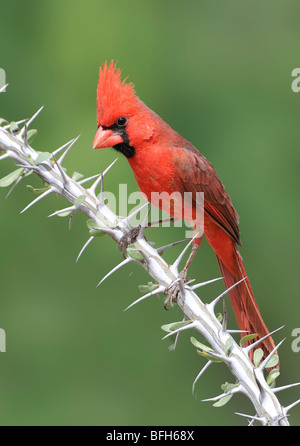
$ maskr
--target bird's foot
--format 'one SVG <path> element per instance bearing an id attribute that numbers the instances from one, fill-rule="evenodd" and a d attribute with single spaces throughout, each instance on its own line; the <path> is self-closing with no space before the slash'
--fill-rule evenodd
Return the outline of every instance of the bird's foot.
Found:
<path id="1" fill-rule="evenodd" d="M 173 303 L 176 303 L 178 294 L 181 290 L 181 288 L 182 284 L 188 282 L 190 278 L 187 278 L 187 270 L 183 269 L 176 280 L 171 283 L 171 284 L 164 292 L 167 296 L 164 303 L 164 307 L 167 311 L 169 304 L 173 307 Z"/>
<path id="2" fill-rule="evenodd" d="M 136 239 L 140 233 L 141 229 L 141 225 L 136 226 L 138 227 L 133 228 L 126 234 L 121 238 L 118 244 L 119 248 L 122 252 L 124 258 L 126 258 L 126 252 L 128 247 L 132 244 L 133 244 Z"/>

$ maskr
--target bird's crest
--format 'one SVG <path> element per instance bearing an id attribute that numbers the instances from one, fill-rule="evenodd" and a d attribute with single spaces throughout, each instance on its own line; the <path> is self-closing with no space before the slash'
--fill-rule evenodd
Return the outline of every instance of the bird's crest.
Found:
<path id="1" fill-rule="evenodd" d="M 127 77 L 121 82 L 121 70 L 117 68 L 113 61 L 111 61 L 109 67 L 106 62 L 100 67 L 99 74 L 99 79 L 97 91 L 97 125 L 111 126 L 119 117 L 123 116 L 127 117 L 136 113 L 139 103 L 138 99 L 135 95 L 134 85 L 131 83 L 126 83 Z"/>

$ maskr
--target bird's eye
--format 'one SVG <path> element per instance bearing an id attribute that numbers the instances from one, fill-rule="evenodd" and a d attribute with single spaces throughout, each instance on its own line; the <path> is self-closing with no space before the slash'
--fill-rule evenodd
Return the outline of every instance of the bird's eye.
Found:
<path id="1" fill-rule="evenodd" d="M 116 124 L 119 127 L 124 127 L 127 121 L 127 118 L 125 117 L 121 117 L 117 119 Z"/>

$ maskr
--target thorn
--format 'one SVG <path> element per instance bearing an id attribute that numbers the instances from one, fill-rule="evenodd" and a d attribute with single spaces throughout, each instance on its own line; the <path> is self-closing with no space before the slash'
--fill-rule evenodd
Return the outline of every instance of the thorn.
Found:
<path id="1" fill-rule="evenodd" d="M 56 159 L 55 156 L 52 155 L 53 160 L 54 160 L 60 174 L 61 174 L 63 181 L 63 185 L 66 185 L 68 182 L 68 178 L 67 178 L 65 173 L 62 167 Z"/>
<path id="2" fill-rule="evenodd" d="M 27 120 L 25 120 L 24 127 L 22 130 L 24 131 L 23 134 L 24 132 L 23 136 L 24 144 L 25 147 L 28 147 L 27 131 Z"/>
<path id="3" fill-rule="evenodd" d="M 194 321 L 189 324 L 179 328 L 169 333 L 162 338 L 162 340 L 164 340 L 169 337 L 177 333 L 180 333 L 185 330 L 193 328 L 196 326 L 196 322 Z"/>
<path id="4" fill-rule="evenodd" d="M 10 189 L 7 194 L 5 198 L 7 199 L 16 186 L 17 186 L 24 177 L 22 176 L 20 176 Z"/>
<path id="5" fill-rule="evenodd" d="M 115 230 L 103 227 L 92 227 L 94 228 L 90 228 L 94 230 L 103 232 L 108 234 L 111 235 L 115 232 L 113 231 Z"/>
<path id="6" fill-rule="evenodd" d="M 106 169 L 102 174 L 102 172 L 94 175 L 90 177 L 83 179 L 77 182 L 81 185 L 91 180 L 98 178 L 99 176 L 103 176 L 103 178 L 106 174 L 116 162 L 118 159 L 117 157 Z"/>
<path id="7" fill-rule="evenodd" d="M 72 140 L 71 141 L 69 145 L 65 151 L 60 157 L 57 161 L 58 164 L 61 165 L 65 157 L 69 152 L 70 150 L 80 137 L 82 135 L 80 134 Z M 54 155 L 54 154 L 55 153 L 51 154 Z"/>
<path id="8" fill-rule="evenodd" d="M 183 257 L 187 251 L 190 246 L 193 242 L 199 235 L 198 232 L 189 242 L 186 246 L 182 251 L 178 257 L 173 264 L 172 267 L 175 267 L 178 271 L 178 267 Z"/>
<path id="9" fill-rule="evenodd" d="M 263 337 L 249 345 L 245 347 L 243 347 L 246 351 L 247 353 L 258 345 L 267 338 L 271 336 L 275 333 L 282 329 L 284 326 L 284 325 L 280 327 L 269 333 Z"/>
<path id="10" fill-rule="evenodd" d="M 226 332 L 227 326 L 227 312 L 225 302 L 223 299 L 223 313 L 222 330 L 224 332 Z"/>
<path id="11" fill-rule="evenodd" d="M 161 285 L 162 286 L 160 286 L 154 290 L 143 296 L 138 299 L 128 306 L 124 311 L 128 311 L 127 310 L 143 300 L 155 294 L 157 294 L 162 293 L 165 289 L 165 287 Z"/>
<path id="12" fill-rule="evenodd" d="M 214 361 L 209 360 L 208 361 L 201 370 L 196 377 L 193 383 L 192 388 L 192 394 L 194 394 L 195 388 L 195 386 L 197 382 L 202 375 L 213 362 Z"/>
<path id="13" fill-rule="evenodd" d="M 218 277 L 220 278 L 217 278 L 210 280 L 200 283 L 194 285 L 190 287 L 193 291 L 196 289 L 197 289 L 201 287 L 212 283 L 219 280 L 223 279 L 223 277 Z"/>
<path id="14" fill-rule="evenodd" d="M 237 415 L 248 418 L 252 420 L 262 421 L 263 418 L 262 417 L 254 416 L 249 415 L 237 412 L 233 412 Z"/>
<path id="15" fill-rule="evenodd" d="M 114 165 L 117 161 L 118 159 L 118 157 L 104 170 L 103 174 L 103 178 Z"/>
<path id="16" fill-rule="evenodd" d="M 21 136 L 22 137 L 36 117 L 37 117 L 42 110 L 43 110 L 44 106 L 42 106 L 28 121 L 26 119 L 25 122 L 26 124 L 24 126 L 21 130 L 19 134 L 19 136 Z"/>
<path id="17" fill-rule="evenodd" d="M 244 278 L 237 282 L 229 288 L 227 289 L 222 293 L 215 299 L 211 302 L 212 303 L 207 304 L 208 309 L 212 311 L 210 312 L 213 312 L 216 304 L 220 301 L 221 301 L 223 297 L 227 295 L 231 290 L 246 279 L 246 277 L 244 277 Z"/>
<path id="18" fill-rule="evenodd" d="M 16 121 L 16 123 L 17 125 L 22 124 L 28 120 L 26 119 L 22 119 L 24 120 Z M 6 130 L 10 128 L 10 124 L 8 124 L 2 127 L 2 128 Z"/>
<path id="19" fill-rule="evenodd" d="M 48 217 L 52 217 L 56 215 L 58 215 L 65 212 L 70 212 L 77 209 L 76 208 L 75 206 L 72 206 L 56 211 L 53 213 L 49 215 L 48 216 Z"/>
<path id="20" fill-rule="evenodd" d="M 68 146 L 74 142 L 75 142 L 76 138 L 72 138 L 74 139 L 69 140 L 68 142 L 56 149 L 52 152 L 52 156 L 56 156 L 58 154 L 63 150 L 68 147 Z M 80 135 L 77 138 L 78 139 Z"/>
<path id="21" fill-rule="evenodd" d="M 228 396 L 232 395 L 241 391 L 241 386 L 239 385 L 235 387 L 234 387 L 229 391 L 225 393 L 219 395 L 215 397 L 210 398 L 201 400 L 202 402 L 213 401 L 217 401 L 222 398 Z"/>
<path id="22" fill-rule="evenodd" d="M 274 347 L 274 348 L 269 354 L 260 364 L 258 368 L 258 369 L 262 371 L 265 367 L 273 355 L 278 349 L 285 340 L 286 338 L 283 339 L 283 340 L 279 342 L 277 346 Z"/>
<path id="23" fill-rule="evenodd" d="M 149 206 L 150 203 L 148 202 L 146 203 L 145 203 L 137 209 L 128 215 L 129 216 L 125 219 L 129 226 L 130 220 L 131 220 L 140 212 L 146 207 Z M 147 212 L 147 216 L 148 218 L 148 214 Z"/>
<path id="24" fill-rule="evenodd" d="M 97 174 L 92 176 L 81 180 L 77 182 L 80 186 L 81 185 L 89 181 L 97 178 L 102 175 L 102 173 L 98 174 L 100 173 Z"/>
<path id="25" fill-rule="evenodd" d="M 23 213 L 36 203 L 40 200 L 48 195 L 53 192 L 52 188 L 50 186 L 50 189 L 48 189 L 43 193 L 40 195 L 26 206 L 20 213 Z"/>
<path id="26" fill-rule="evenodd" d="M 103 174 L 101 170 L 101 177 L 100 175 L 101 180 L 100 185 L 101 183 L 99 198 L 99 208 L 104 205 L 104 184 L 103 177 L 104 179 Z"/>
<path id="27" fill-rule="evenodd" d="M 101 171 L 101 187 L 99 201 L 100 206 L 103 206 L 104 204 L 104 183 L 103 179 L 106 174 L 116 162 L 118 158 L 117 157 L 103 173 Z"/>
<path id="28" fill-rule="evenodd" d="M 143 238 L 144 236 L 145 229 L 148 227 L 148 218 L 150 211 L 151 208 L 149 207 L 147 210 L 145 217 L 141 225 L 140 230 L 137 237 L 136 238 L 137 241 Z"/>
<path id="29" fill-rule="evenodd" d="M 159 220 L 154 222 L 150 222 L 148 223 L 148 227 L 154 227 L 156 225 L 160 225 L 167 222 L 170 223 L 170 222 L 174 222 L 174 217 L 169 217 L 171 218 L 167 218 Z"/>
<path id="30" fill-rule="evenodd" d="M 9 155 L 10 154 L 6 153 L 0 157 L 0 161 L 9 157 Z"/>
<path id="31" fill-rule="evenodd" d="M 77 210 L 73 210 L 75 211 L 72 211 L 69 221 L 69 230 L 71 230 L 72 223 Z"/>
<path id="32" fill-rule="evenodd" d="M 288 406 L 284 407 L 284 411 L 286 414 L 294 407 L 298 404 L 300 403 L 300 399 L 298 399 L 298 400 Z"/>
<path id="33" fill-rule="evenodd" d="M 175 350 L 177 345 L 180 334 L 180 332 L 178 332 L 175 337 L 175 342 L 174 340 L 173 346 L 172 344 L 169 348 L 171 347 L 171 350 Z M 183 323 L 185 320 L 185 316 L 182 321 Z"/>
<path id="34" fill-rule="evenodd" d="M 103 174 L 101 171 L 101 174 L 99 174 L 96 180 L 88 190 L 91 193 L 95 195 L 95 193 L 96 189 L 100 182 L 101 182 L 101 187 L 102 189 L 103 178 Z"/>
<path id="35" fill-rule="evenodd" d="M 0 93 L 7 91 L 6 90 L 6 88 L 9 84 L 8 83 L 6 84 L 2 87 L 0 89 Z"/>
<path id="36" fill-rule="evenodd" d="M 280 387 L 274 388 L 271 390 L 275 393 L 280 392 L 280 391 L 300 385 L 300 382 L 296 382 L 298 383 L 288 384 L 290 385 L 285 385 Z"/>
<path id="37" fill-rule="evenodd" d="M 208 354 L 218 359 L 219 359 L 224 362 L 227 363 L 231 361 L 231 358 L 229 356 L 225 356 L 217 353 L 213 351 L 209 350 L 208 352 L 207 350 L 207 354 Z"/>
<path id="38" fill-rule="evenodd" d="M 184 240 L 177 241 L 161 247 L 157 248 L 158 255 L 159 254 L 163 254 L 163 253 L 165 250 L 177 245 L 178 244 L 182 243 L 187 241 L 187 239 L 182 239 Z"/>
<path id="39" fill-rule="evenodd" d="M 84 245 L 80 251 L 76 259 L 76 263 L 78 262 L 82 254 L 87 247 L 93 240 L 95 237 L 93 236 L 92 235 Z"/>
<path id="40" fill-rule="evenodd" d="M 109 276 L 122 267 L 131 262 L 132 262 L 132 258 L 127 258 L 124 260 L 110 271 L 110 272 L 105 275 L 97 285 L 97 287 L 101 285 Z"/>

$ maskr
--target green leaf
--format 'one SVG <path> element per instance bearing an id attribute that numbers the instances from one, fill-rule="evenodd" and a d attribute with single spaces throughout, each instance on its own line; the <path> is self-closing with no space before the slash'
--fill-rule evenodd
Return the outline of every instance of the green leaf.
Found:
<path id="1" fill-rule="evenodd" d="M 217 313 L 216 316 L 217 319 L 221 324 L 223 320 L 223 316 L 222 313 Z"/>
<path id="2" fill-rule="evenodd" d="M 128 247 L 126 250 L 127 255 L 132 258 L 138 261 L 144 261 L 144 257 L 142 255 L 137 249 Z"/>
<path id="3" fill-rule="evenodd" d="M 233 341 L 233 339 L 232 338 L 228 338 L 225 343 L 225 349 L 224 349 L 226 356 L 229 356 L 231 347 L 232 347 Z"/>
<path id="4" fill-rule="evenodd" d="M 17 126 L 16 122 L 12 121 L 10 124 L 10 129 L 11 133 L 16 133 L 18 130 L 18 124 Z"/>
<path id="5" fill-rule="evenodd" d="M 65 212 L 63 212 L 56 215 L 59 217 L 65 217 L 71 214 L 72 211 L 67 211 Z"/>
<path id="6" fill-rule="evenodd" d="M 105 235 L 107 234 L 103 231 L 101 231 L 101 227 L 99 227 L 95 221 L 91 219 L 90 219 L 86 222 L 88 229 L 89 227 L 89 234 L 92 236 L 96 237 L 100 237 Z M 95 229 L 98 228 L 100 229 Z"/>
<path id="7" fill-rule="evenodd" d="M 51 158 L 52 154 L 48 152 L 40 152 L 35 161 L 35 163 L 36 165 L 48 160 Z"/>
<path id="8" fill-rule="evenodd" d="M 0 118 L 0 125 L 1 127 L 3 123 L 8 124 L 8 121 L 2 118 Z"/>
<path id="9" fill-rule="evenodd" d="M 161 329 L 169 333 L 186 326 L 192 323 L 192 321 L 190 320 L 186 321 L 174 322 L 173 323 L 167 324 L 161 326 Z"/>
<path id="10" fill-rule="evenodd" d="M 26 185 L 27 190 L 32 193 L 35 194 L 40 194 L 44 192 L 48 189 L 49 189 L 49 186 L 48 186 L 41 188 L 34 188 L 34 187 L 30 185 Z"/>
<path id="11" fill-rule="evenodd" d="M 102 231 L 100 230 L 102 229 L 90 229 L 89 232 L 90 235 L 94 237 L 101 237 L 107 234 L 105 233 L 107 232 Z"/>
<path id="12" fill-rule="evenodd" d="M 213 349 L 200 342 L 196 339 L 193 337 L 191 337 L 190 340 L 191 342 L 196 348 L 201 349 L 205 351 L 213 351 Z"/>
<path id="13" fill-rule="evenodd" d="M 267 363 L 265 367 L 265 368 L 269 369 L 267 368 L 272 368 L 276 366 L 278 364 L 279 360 L 279 356 L 276 354 L 274 354 Z"/>
<path id="14" fill-rule="evenodd" d="M 225 405 L 232 397 L 234 395 L 228 395 L 224 397 L 219 400 L 215 403 L 212 405 L 215 407 L 221 407 Z"/>
<path id="15" fill-rule="evenodd" d="M 238 386 L 238 383 L 235 384 L 226 382 L 225 383 L 221 385 L 221 389 L 222 389 L 224 393 L 230 392 L 232 389 Z"/>
<path id="16" fill-rule="evenodd" d="M 79 207 L 85 199 L 86 198 L 85 195 L 81 195 L 79 196 L 75 199 L 74 204 L 77 207 Z"/>
<path id="17" fill-rule="evenodd" d="M 270 386 L 274 383 L 276 378 L 278 377 L 280 373 L 278 369 L 273 369 L 268 375 L 266 380 L 268 385 Z"/>
<path id="18" fill-rule="evenodd" d="M 37 133 L 37 129 L 31 129 L 27 131 L 27 139 L 28 143 L 32 142 Z"/>
<path id="19" fill-rule="evenodd" d="M 206 358 L 206 359 L 211 361 L 215 363 L 219 363 L 223 362 L 222 359 L 217 358 L 213 356 L 205 351 L 203 351 L 197 350 L 198 353 L 202 356 Z"/>
<path id="20" fill-rule="evenodd" d="M 72 176 L 72 179 L 75 181 L 77 181 L 84 177 L 84 175 L 75 171 L 74 172 Z"/>
<path id="21" fill-rule="evenodd" d="M 0 187 L 6 187 L 10 185 L 18 179 L 22 174 L 24 170 L 23 168 L 19 168 L 1 179 L 0 180 Z"/>
<path id="22" fill-rule="evenodd" d="M 258 367 L 258 366 L 261 361 L 263 357 L 263 350 L 260 348 L 259 348 L 255 350 L 253 356 L 253 361 L 255 366 Z"/>
<path id="23" fill-rule="evenodd" d="M 259 335 L 255 333 L 254 334 L 250 334 L 243 337 L 241 339 L 239 343 L 241 347 L 247 342 L 252 340 L 256 338 Z"/>
<path id="24" fill-rule="evenodd" d="M 138 288 L 140 292 L 144 294 L 147 293 L 154 291 L 159 285 L 155 283 L 149 281 L 147 285 L 139 285 Z"/>
<path id="25" fill-rule="evenodd" d="M 209 360 L 210 360 L 216 363 L 221 362 L 223 361 L 209 354 L 209 352 L 213 352 L 213 349 L 210 347 L 200 342 L 196 339 L 193 337 L 191 337 L 190 340 L 193 345 L 197 348 L 197 352 L 202 356 Z"/>

